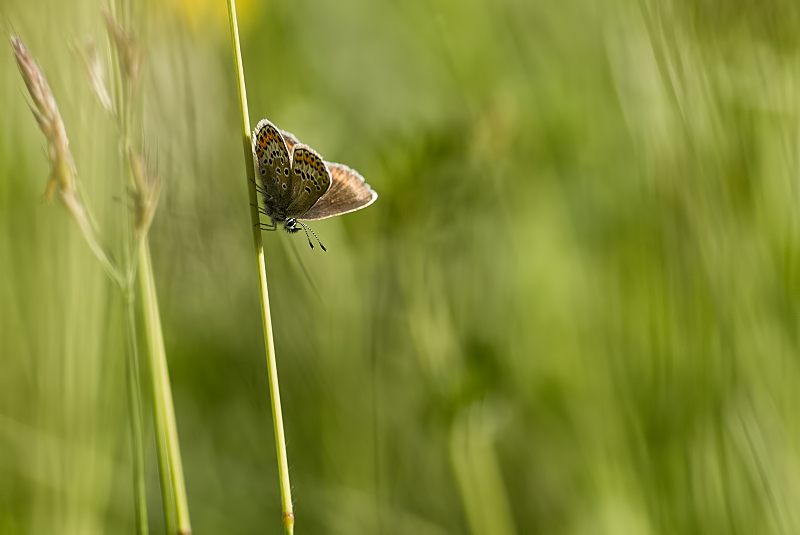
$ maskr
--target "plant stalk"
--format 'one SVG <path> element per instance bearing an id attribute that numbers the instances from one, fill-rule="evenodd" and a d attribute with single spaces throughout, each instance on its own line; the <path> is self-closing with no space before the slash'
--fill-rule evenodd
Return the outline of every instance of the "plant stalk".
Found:
<path id="1" fill-rule="evenodd" d="M 271 402 L 282 502 L 282 520 L 286 535 L 292 535 L 294 530 L 294 515 L 291 497 L 291 490 L 281 406 L 268 291 L 264 253 L 261 234 L 252 150 L 252 146 L 245 83 L 242 63 L 235 4 L 234 0 L 227 1 L 240 108 L 244 157 L 249 197 L 254 247 L 259 280 L 262 321 L 265 341 Z"/>
<path id="2" fill-rule="evenodd" d="M 126 242 L 126 252 L 131 268 L 127 282 L 129 288 L 133 288 L 134 275 L 138 272 L 140 294 L 145 331 L 148 347 L 149 367 L 156 434 L 159 473 L 166 531 L 171 534 L 189 535 L 191 531 L 187 500 L 166 356 L 147 239 L 146 234 L 135 239 L 132 253 L 130 245 Z M 135 187 L 129 149 L 132 103 L 131 81 L 123 74 L 118 44 L 111 38 L 111 44 L 118 52 L 112 55 L 117 116 L 123 161 L 126 162 L 128 187 Z M 120 21 L 117 17 L 121 13 L 125 19 L 129 18 L 130 5 L 122 0 L 120 12 L 114 2 L 110 2 L 109 9 L 113 19 Z M 129 315 L 133 318 L 133 297 L 131 292 L 129 302 Z M 144 494 L 144 488 L 140 492 L 136 488 L 137 496 Z M 131 228 L 126 218 L 126 229 Z M 137 518 L 141 514 L 137 508 Z"/>
<path id="3" fill-rule="evenodd" d="M 131 433 L 134 487 L 135 522 L 137 535 L 148 535 L 149 531 L 146 501 L 146 486 L 142 422 L 141 393 L 141 387 L 138 358 L 138 345 L 136 339 L 135 312 L 134 297 L 129 286 L 125 290 L 125 312 L 127 323 L 128 354 L 127 363 L 127 387 L 129 399 L 129 412 Z"/>
<path id="4" fill-rule="evenodd" d="M 138 252 L 139 264 L 139 286 L 143 311 L 146 336 L 148 342 L 157 440 L 159 444 L 159 464 L 168 534 L 190 535 L 191 529 L 176 422 L 163 337 L 148 243 L 146 236 L 140 240 Z M 171 487 L 176 519 L 172 519 L 172 508 L 168 506 L 168 495 Z"/>

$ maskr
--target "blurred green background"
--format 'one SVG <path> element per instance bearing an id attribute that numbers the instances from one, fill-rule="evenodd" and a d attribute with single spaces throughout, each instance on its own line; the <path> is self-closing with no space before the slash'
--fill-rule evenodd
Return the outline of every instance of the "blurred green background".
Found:
<path id="1" fill-rule="evenodd" d="M 800 323 L 800 6 L 793 0 L 610 0 L 439 0 L 399 2 L 360 0 L 272 2 L 249 1 L 238 4 L 251 124 L 266 116 L 330 159 L 358 169 L 381 196 L 368 210 L 312 224 L 330 252 L 310 251 L 303 235 L 264 234 L 277 354 L 298 534 L 549 534 L 800 533 Z M 134 3 L 139 43 L 147 52 L 140 145 L 163 178 L 161 201 L 150 235 L 194 534 L 281 533 L 280 501 L 230 40 L 223 0 Z M 27 107 L 24 87 L 8 45 L 0 48 L 0 534 L 133 533 L 133 508 L 124 376 L 125 341 L 123 303 L 60 202 L 45 204 L 46 144 Z M 95 100 L 69 43 L 94 35 L 105 62 L 110 55 L 98 1 L 2 0 L 0 14 L 5 30 L 18 32 L 46 74 L 61 108 L 82 184 L 106 241 L 119 257 L 123 219 L 129 209 L 115 129 Z M 152 533 L 163 533 L 151 412 L 147 405 L 149 514 Z"/>

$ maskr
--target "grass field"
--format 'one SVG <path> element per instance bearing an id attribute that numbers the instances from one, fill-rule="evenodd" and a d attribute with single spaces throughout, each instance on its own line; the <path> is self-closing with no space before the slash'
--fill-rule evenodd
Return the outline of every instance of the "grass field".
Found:
<path id="1" fill-rule="evenodd" d="M 358 169 L 380 196 L 364 211 L 311 224 L 329 251 L 310 250 L 302 234 L 263 233 L 298 534 L 800 534 L 800 199 L 800 6 L 793 0 L 560 1 L 488 0 L 273 2 L 251 0 L 238 5 L 251 124 L 265 116 L 330 159 Z M 228 21 L 222 0 L 133 2 L 131 24 L 145 59 L 132 139 L 162 180 L 160 200 L 149 237 L 194 534 L 281 533 L 281 506 Z M 9 45 L 0 48 L 0 534 L 134 533 L 133 479 L 126 392 L 126 305 L 62 203 L 43 200 L 49 172 L 44 138 L 26 105 L 27 93 Z M 117 130 L 93 95 L 72 44 L 93 35 L 110 84 L 112 56 L 99 1 L 5 0 L 0 3 L 0 27 L 21 37 L 46 75 L 63 117 L 83 194 L 112 257 L 122 261 L 130 204 Z M 164 533 L 150 389 L 144 380 L 145 459 L 150 533 Z M 146 342 L 139 336 L 143 377 L 147 375 Z"/>

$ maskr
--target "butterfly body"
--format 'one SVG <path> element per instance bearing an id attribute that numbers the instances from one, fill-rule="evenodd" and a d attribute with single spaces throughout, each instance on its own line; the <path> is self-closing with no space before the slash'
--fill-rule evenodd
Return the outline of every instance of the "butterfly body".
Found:
<path id="1" fill-rule="evenodd" d="M 317 152 L 297 140 L 292 134 L 278 130 L 269 120 L 263 118 L 253 132 L 253 154 L 256 173 L 261 182 L 262 206 L 259 211 L 270 218 L 271 223 L 266 226 L 266 230 L 274 230 L 281 224 L 288 233 L 295 233 L 301 229 L 310 230 L 303 221 L 322 219 L 354 211 L 370 205 L 378 196 L 357 172 L 343 165 L 325 162 Z"/>

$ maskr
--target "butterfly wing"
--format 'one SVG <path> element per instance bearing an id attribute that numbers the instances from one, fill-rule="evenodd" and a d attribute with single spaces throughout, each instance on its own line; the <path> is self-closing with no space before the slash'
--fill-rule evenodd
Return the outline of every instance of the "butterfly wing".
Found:
<path id="1" fill-rule="evenodd" d="M 278 129 L 268 119 L 262 119 L 255 128 L 253 135 L 253 152 L 257 168 L 257 173 L 261 180 L 267 195 L 277 199 L 289 194 L 291 182 L 290 171 L 291 167 L 289 155 L 285 140 Z"/>
<path id="2" fill-rule="evenodd" d="M 288 147 L 289 151 L 291 151 L 294 145 L 301 144 L 301 142 L 291 133 L 286 131 L 280 130 L 281 133 Z"/>
<path id="3" fill-rule="evenodd" d="M 335 163 L 326 163 L 327 169 L 331 176 L 332 182 L 330 189 L 303 215 L 297 218 L 304 220 L 319 220 L 351 212 L 365 207 L 373 203 L 377 198 L 377 193 L 369 186 L 358 172 L 344 165 Z"/>
<path id="4" fill-rule="evenodd" d="M 291 172 L 292 188 L 291 201 L 286 211 L 287 217 L 302 217 L 331 187 L 331 176 L 322 159 L 313 149 L 301 144 L 297 144 L 293 146 L 291 162 L 292 167 Z"/>

